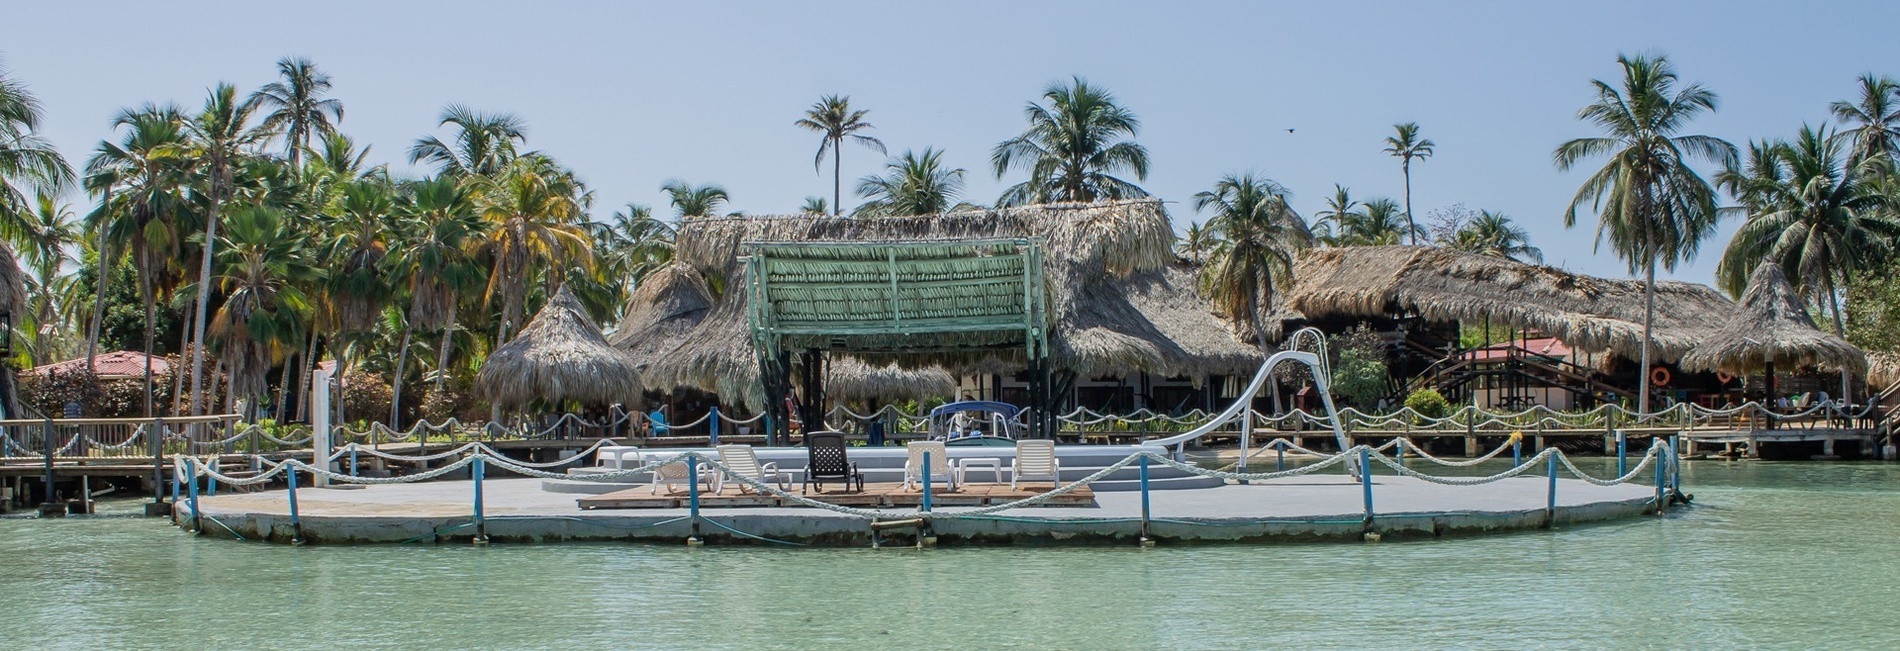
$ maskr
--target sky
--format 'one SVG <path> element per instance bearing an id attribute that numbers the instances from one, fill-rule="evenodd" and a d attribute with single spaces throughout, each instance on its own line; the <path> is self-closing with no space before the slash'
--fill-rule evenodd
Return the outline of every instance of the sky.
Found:
<path id="1" fill-rule="evenodd" d="M 1228 173 L 1259 173 L 1292 189 L 1294 208 L 1311 220 L 1339 183 L 1359 197 L 1402 197 L 1399 162 L 1381 151 L 1394 123 L 1415 121 L 1437 145 L 1437 155 L 1413 165 L 1413 205 L 1420 218 L 1451 206 L 1502 211 L 1527 229 L 1552 266 L 1612 277 L 1629 273 L 1610 250 L 1593 246 L 1593 214 L 1566 230 L 1562 215 L 1588 170 L 1557 171 L 1551 151 L 1566 139 L 1597 135 L 1575 112 L 1591 100 L 1590 79 L 1616 80 L 1618 53 L 1666 53 L 1686 81 L 1702 83 L 1720 96 L 1720 109 L 1687 129 L 1744 145 L 1750 138 L 1791 137 L 1802 124 L 1826 122 L 1829 102 L 1852 97 L 1861 73 L 1900 74 L 1899 4 L 1868 2 L 1358 2 L 1290 3 L 956 2 L 908 3 L 360 2 L 320 3 L 26 3 L 6 8 L 0 59 L 45 104 L 44 132 L 77 166 L 110 131 L 110 119 L 120 108 L 161 101 L 197 108 L 213 84 L 226 81 L 247 92 L 275 79 L 278 58 L 306 56 L 331 75 L 347 111 L 340 130 L 373 147 L 369 158 L 409 177 L 428 172 L 405 161 L 409 143 L 430 134 L 447 104 L 518 115 L 528 123 L 528 145 L 571 166 L 595 192 L 598 220 L 631 201 L 668 214 L 661 185 L 670 180 L 722 184 L 732 195 L 731 209 L 757 214 L 794 212 L 808 196 L 831 195 L 830 163 L 814 171 L 818 136 L 792 125 L 822 94 L 848 94 L 893 154 L 929 146 L 945 150 L 945 163 L 968 170 L 967 199 L 988 204 L 1021 174 L 995 179 L 988 161 L 992 146 L 1023 131 L 1023 107 L 1051 83 L 1077 75 L 1108 89 L 1139 117 L 1153 169 L 1141 186 L 1165 201 L 1178 229 L 1198 219 L 1191 197 Z M 1665 276 L 1707 283 L 1736 222 L 1729 220 L 1694 261 Z M 880 171 L 885 156 L 848 144 L 843 153 L 846 201 L 856 178 Z"/>

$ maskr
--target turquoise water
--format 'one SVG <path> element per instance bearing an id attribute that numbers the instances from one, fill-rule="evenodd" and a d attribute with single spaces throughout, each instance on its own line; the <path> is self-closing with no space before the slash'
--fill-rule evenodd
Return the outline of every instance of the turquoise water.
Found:
<path id="1" fill-rule="evenodd" d="M 1686 464 L 1684 483 L 1697 505 L 1663 518 L 1485 537 L 1374 544 L 1075 548 L 811 549 L 605 545 L 289 547 L 193 538 L 152 519 L 0 520 L 0 647 L 64 649 L 196 648 L 211 649 L 549 648 L 564 649 L 960 648 L 988 649 L 1535 648 L 1894 648 L 1900 645 L 1893 609 L 1900 600 L 1900 465 L 1698 461 Z"/>

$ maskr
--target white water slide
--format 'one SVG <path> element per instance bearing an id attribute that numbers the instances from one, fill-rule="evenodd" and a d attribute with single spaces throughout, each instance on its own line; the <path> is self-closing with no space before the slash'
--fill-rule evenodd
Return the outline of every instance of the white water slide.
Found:
<path id="1" fill-rule="evenodd" d="M 1205 423 L 1187 432 L 1168 437 L 1146 441 L 1145 444 L 1174 448 L 1178 460 L 1186 442 L 1199 439 L 1238 419 L 1241 423 L 1240 435 L 1241 457 L 1243 468 L 1249 451 L 1253 426 L 1252 400 L 1264 388 L 1276 366 L 1284 362 L 1294 362 L 1306 365 L 1312 372 L 1316 387 L 1340 450 L 1350 449 L 1330 394 L 1330 370 L 1326 362 L 1326 353 L 1323 333 L 1313 328 L 1304 328 L 1294 333 L 1288 340 L 1288 349 L 1269 356 L 1237 399 L 1224 410 Z M 1310 342 L 1315 352 L 1302 351 L 1301 346 Z"/>

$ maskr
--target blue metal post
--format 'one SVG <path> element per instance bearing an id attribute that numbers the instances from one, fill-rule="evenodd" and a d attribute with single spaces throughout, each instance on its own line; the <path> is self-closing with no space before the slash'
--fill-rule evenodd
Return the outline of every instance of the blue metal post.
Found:
<path id="1" fill-rule="evenodd" d="M 720 428 L 720 415 L 718 407 L 716 405 L 711 408 L 708 416 L 709 426 L 709 441 L 711 446 L 719 446 Z"/>
<path id="2" fill-rule="evenodd" d="M 195 458 L 186 456 L 189 503 L 191 514 L 191 531 L 196 532 L 202 532 L 201 518 L 198 499 L 199 493 L 197 475 L 197 463 Z"/>
<path id="3" fill-rule="evenodd" d="M 1285 469 L 1285 457 L 1286 443 L 1283 441 L 1277 441 L 1274 443 L 1276 450 L 1276 472 L 1283 472 Z"/>
<path id="4" fill-rule="evenodd" d="M 1666 509 L 1665 492 L 1665 470 L 1666 460 L 1662 454 L 1656 454 L 1656 465 L 1654 473 L 1656 508 L 1659 515 Z"/>
<path id="5" fill-rule="evenodd" d="M 693 543 L 699 540 L 701 531 L 700 510 L 699 487 L 696 458 L 689 455 L 681 455 L 687 465 L 689 482 L 689 511 L 691 527 L 691 535 L 688 543 Z"/>
<path id="6" fill-rule="evenodd" d="M 1617 429 L 1616 434 L 1617 466 L 1617 475 L 1620 477 L 1628 473 L 1627 464 L 1627 441 L 1625 432 Z"/>
<path id="7" fill-rule="evenodd" d="M 1361 446 L 1360 450 L 1359 459 L 1360 472 L 1364 504 L 1364 517 L 1365 523 L 1369 529 L 1373 520 L 1374 512 L 1372 485 L 1369 462 L 1369 448 Z"/>
<path id="8" fill-rule="evenodd" d="M 1680 492 L 1680 452 L 1681 434 L 1671 435 L 1670 444 L 1670 463 L 1669 486 L 1672 492 Z"/>
<path id="9" fill-rule="evenodd" d="M 1552 451 L 1547 460 L 1548 487 L 1547 502 L 1547 512 L 1546 527 L 1554 525 L 1554 519 L 1558 478 L 1558 460 L 1556 451 Z"/>
<path id="10" fill-rule="evenodd" d="M 1512 442 L 1513 463 L 1513 467 L 1522 466 L 1521 445 L 1521 440 Z"/>
<path id="11" fill-rule="evenodd" d="M 350 474 L 352 477 L 359 476 L 359 465 L 358 450 L 355 444 L 351 442 L 349 451 L 350 467 Z"/>
<path id="12" fill-rule="evenodd" d="M 1398 438 L 1395 447 L 1395 456 L 1397 461 L 1401 466 L 1405 466 L 1406 452 L 1406 447 L 1409 440 L 1402 438 Z"/>
<path id="13" fill-rule="evenodd" d="M 292 544 L 299 544 L 303 542 L 297 495 L 297 473 L 293 465 L 287 468 L 285 475 L 288 489 L 288 500 L 290 519 L 293 531 Z M 290 464 L 289 459 L 283 463 Z"/>
<path id="14" fill-rule="evenodd" d="M 1141 538 L 1144 542 L 1149 539 L 1148 533 L 1150 517 L 1150 494 L 1149 471 L 1149 458 L 1144 454 L 1140 459 L 1139 475 L 1141 492 Z"/>
<path id="15" fill-rule="evenodd" d="M 208 474 L 205 480 L 205 496 L 215 496 L 218 482 Z M 218 459 L 214 457 L 213 461 L 207 465 L 208 469 L 216 471 L 219 467 Z"/>
<path id="16" fill-rule="evenodd" d="M 479 544 L 487 542 L 484 513 L 483 494 L 483 488 L 485 472 L 485 458 L 478 453 L 472 464 L 473 492 L 473 516 L 476 532 L 475 543 Z"/>
<path id="17" fill-rule="evenodd" d="M 932 498 L 931 465 L 930 456 L 927 452 L 923 455 L 922 462 L 922 486 L 921 511 L 927 513 L 931 511 L 932 503 Z"/>

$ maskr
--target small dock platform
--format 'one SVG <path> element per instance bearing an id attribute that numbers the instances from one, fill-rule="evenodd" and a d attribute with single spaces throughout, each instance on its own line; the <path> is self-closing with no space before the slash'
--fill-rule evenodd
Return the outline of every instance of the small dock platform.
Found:
<path id="1" fill-rule="evenodd" d="M 804 493 L 805 497 L 830 504 L 859 508 L 914 507 L 921 505 L 923 495 L 919 487 L 906 488 L 900 483 L 870 483 L 861 490 L 833 487 L 827 490 Z M 1006 484 L 966 484 L 953 490 L 946 486 L 933 486 L 931 493 L 933 505 L 975 507 L 1006 503 L 1029 498 L 1053 489 L 1045 483 L 1040 486 L 1020 486 L 1013 490 Z M 650 487 L 643 486 L 575 500 L 580 509 L 665 509 L 682 508 L 690 497 L 685 488 L 655 494 Z M 809 507 L 796 501 L 727 486 L 717 493 L 704 493 L 699 496 L 700 508 L 767 507 Z M 1096 507 L 1095 493 L 1087 485 L 1040 503 L 1047 507 Z"/>

